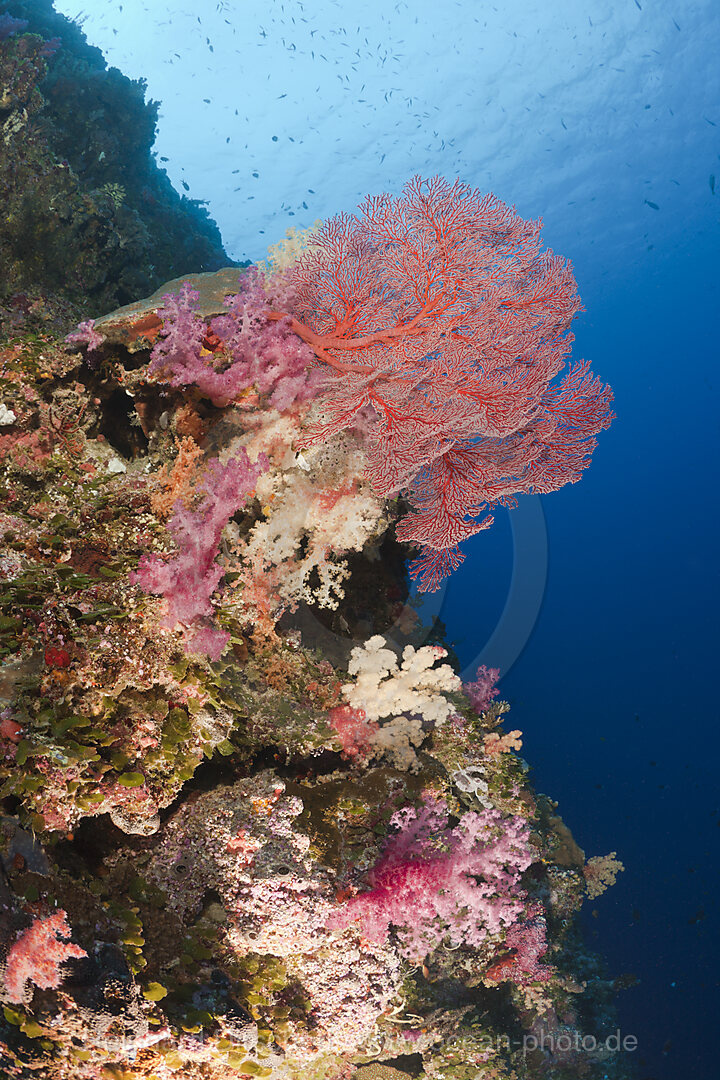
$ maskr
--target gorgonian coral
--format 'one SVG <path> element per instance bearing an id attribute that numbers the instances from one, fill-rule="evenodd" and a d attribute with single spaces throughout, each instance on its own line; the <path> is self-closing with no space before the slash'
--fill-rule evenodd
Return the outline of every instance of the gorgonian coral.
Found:
<path id="1" fill-rule="evenodd" d="M 324 400 L 325 419 L 311 437 L 319 441 L 355 424 L 358 414 L 370 409 L 375 419 L 366 473 L 378 495 L 407 491 L 412 511 L 399 524 L 397 538 L 419 545 L 421 556 L 410 569 L 422 588 L 432 590 L 463 559 L 458 543 L 492 523 L 492 507 L 513 505 L 516 494 L 550 492 L 579 478 L 595 446 L 595 435 L 610 424 L 612 392 L 595 378 L 583 360 L 559 377 L 574 338 L 568 329 L 581 304 L 570 264 L 549 250 L 540 251 L 541 222 L 525 221 L 492 194 L 483 196 L 463 183 L 415 176 L 400 195 L 368 197 L 357 215 L 341 214 L 325 222 L 287 276 L 295 298 L 283 314 L 274 313 L 306 343 L 332 379 Z"/>

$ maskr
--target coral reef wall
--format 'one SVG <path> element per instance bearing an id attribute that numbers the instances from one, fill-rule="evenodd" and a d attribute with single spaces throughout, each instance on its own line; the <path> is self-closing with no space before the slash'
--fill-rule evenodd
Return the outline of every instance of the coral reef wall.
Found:
<path id="1" fill-rule="evenodd" d="M 628 1076 L 622 1049 L 614 1045 L 614 985 L 582 943 L 575 919 L 584 899 L 598 896 L 622 867 L 612 856 L 586 861 L 551 802 L 531 789 L 518 730 L 505 731 L 492 671 L 463 687 L 447 652 L 408 601 L 407 550 L 391 535 L 403 502 L 375 494 L 365 476 L 368 432 L 363 422 L 315 444 L 307 437 L 322 417 L 323 388 L 304 345 L 266 312 L 286 286 L 253 270 L 203 275 L 82 327 L 65 342 L 48 333 L 16 334 L 4 343 L 0 449 L 0 799 L 0 1057 L 4 1077 L 68 1080 L 153 1077 L 384 1080 Z M 195 365 L 193 378 L 178 377 L 181 362 Z"/>
<path id="2" fill-rule="evenodd" d="M 438 626 L 424 627 L 410 596 L 407 561 L 412 545 L 399 543 L 394 525 L 408 512 L 407 499 L 374 483 L 369 465 L 378 428 L 370 399 L 328 429 L 328 375 L 317 362 L 339 348 L 337 333 L 300 327 L 293 268 L 315 240 L 296 233 L 260 268 L 228 268 L 217 233 L 197 205 L 179 200 L 149 157 L 156 112 L 143 103 L 143 88 L 114 72 L 48 4 L 17 2 L 0 11 L 2 166 L 8 212 L 0 228 L 3 273 L 0 407 L 0 1074 L 13 1080 L 224 1080 L 229 1076 L 292 1080 L 531 1080 L 579 1077 L 620 1080 L 630 1073 L 615 1031 L 614 984 L 582 942 L 576 919 L 584 900 L 598 897 L 622 868 L 613 854 L 586 860 L 550 799 L 532 790 L 519 729 L 506 730 L 492 669 L 463 686 Z M 402 404 L 418 386 L 390 366 L 390 390 Z M 382 387 L 387 365 L 377 362 L 370 383 Z M 83 321 L 67 335 L 73 312 Z"/>
<path id="3" fill-rule="evenodd" d="M 33 314 L 38 321 L 70 303 L 76 315 L 81 311 L 97 316 L 148 293 L 164 281 L 183 273 L 214 270 L 233 263 L 224 251 L 220 234 L 201 202 L 178 195 L 152 153 L 159 103 L 146 101 L 144 82 L 130 80 L 114 68 L 108 69 L 100 50 L 88 45 L 80 26 L 54 11 L 50 0 L 3 0 L 0 16 L 6 27 L 0 38 L 0 320 L 17 323 Z"/>

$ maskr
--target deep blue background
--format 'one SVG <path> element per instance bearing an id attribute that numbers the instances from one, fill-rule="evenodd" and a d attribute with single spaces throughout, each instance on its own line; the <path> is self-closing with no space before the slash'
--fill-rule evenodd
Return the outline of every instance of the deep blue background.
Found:
<path id="1" fill-rule="evenodd" d="M 720 817 L 717 776 L 720 739 L 718 720 L 718 468 L 717 315 L 720 311 L 715 238 L 707 237 L 665 259 L 649 250 L 645 272 L 621 281 L 578 320 L 575 356 L 588 356 L 615 388 L 618 418 L 605 434 L 582 481 L 542 500 L 547 522 L 549 555 L 548 581 L 539 620 L 521 656 L 500 683 L 501 695 L 512 703 L 511 726 L 524 729 L 523 755 L 531 763 L 536 786 L 559 801 L 559 810 L 588 856 L 616 850 L 627 868 L 613 888 L 590 905 L 600 916 L 586 920 L 591 942 L 607 957 L 610 974 L 635 973 L 641 984 L 621 994 L 620 1011 L 623 1031 L 639 1035 L 639 1076 L 673 1080 L 681 1074 L 709 1080 L 719 1075 L 711 1028 L 720 1006 L 718 927 L 718 832 Z M 498 617 L 512 566 L 511 532 L 504 521 L 494 539 L 481 535 L 447 592 L 442 613 L 464 666 L 481 653 L 489 625 L 480 625 L 466 599 L 491 585 L 488 608 Z M 593 270 L 576 260 L 578 279 Z"/>

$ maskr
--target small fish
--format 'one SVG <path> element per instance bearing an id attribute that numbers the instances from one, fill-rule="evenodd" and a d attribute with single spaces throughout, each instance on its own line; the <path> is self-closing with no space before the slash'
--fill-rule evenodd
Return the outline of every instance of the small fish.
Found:
<path id="1" fill-rule="evenodd" d="M 567 130 L 567 126 L 562 118 L 561 119 L 561 124 L 564 129 Z"/>
<path id="2" fill-rule="evenodd" d="M 712 195 L 714 196 L 715 192 L 715 175 L 710 173 L 709 180 L 709 184 Z"/>
<path id="3" fill-rule="evenodd" d="M 181 181 L 183 188 L 187 191 L 191 190 L 190 189 L 189 185 L 183 180 L 184 181 Z"/>
<path id="4" fill-rule="evenodd" d="M 655 203 L 649 200 L 645 199 L 644 202 L 647 205 L 651 208 L 657 211 L 660 209 L 658 204 Z"/>

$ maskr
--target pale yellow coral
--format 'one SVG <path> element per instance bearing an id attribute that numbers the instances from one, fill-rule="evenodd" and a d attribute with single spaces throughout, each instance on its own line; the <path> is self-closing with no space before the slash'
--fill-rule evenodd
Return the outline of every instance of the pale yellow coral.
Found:
<path id="1" fill-rule="evenodd" d="M 446 650 L 438 646 L 424 646 L 417 650 L 409 644 L 403 651 L 401 663 L 382 636 L 376 635 L 359 647 L 353 648 L 348 668 L 349 675 L 355 676 L 355 682 L 343 685 L 342 692 L 345 699 L 353 708 L 362 709 L 370 721 L 386 720 L 372 735 L 371 741 L 376 752 L 390 759 L 397 768 L 413 771 L 418 763 L 415 750 L 424 740 L 423 720 L 441 726 L 453 711 L 453 706 L 444 693 L 459 690 L 462 682 L 449 665 L 435 663 L 447 655 Z"/>
<path id="2" fill-rule="evenodd" d="M 584 868 L 588 898 L 593 899 L 601 895 L 606 889 L 615 884 L 618 873 L 625 869 L 623 863 L 617 859 L 617 852 L 612 852 L 607 855 L 594 857 L 588 860 Z"/>
<path id="3" fill-rule="evenodd" d="M 344 699 L 354 708 L 363 708 L 370 721 L 406 713 L 419 714 L 427 721 L 442 724 L 453 711 L 454 706 L 443 694 L 461 689 L 461 681 L 449 665 L 435 666 L 436 662 L 447 655 L 447 651 L 440 646 L 424 646 L 417 650 L 408 644 L 403 651 L 401 664 L 382 636 L 376 635 L 359 647 L 353 648 L 348 668 L 349 674 L 356 676 L 356 682 L 343 685 Z"/>
<path id="4" fill-rule="evenodd" d="M 265 580 L 264 592 L 275 594 L 280 602 L 293 605 L 303 601 L 334 610 L 343 596 L 343 584 L 350 571 L 343 556 L 352 551 L 360 551 L 370 539 L 381 534 L 387 524 L 384 501 L 373 494 L 362 480 L 365 459 L 351 438 L 341 434 L 322 446 L 309 448 L 298 454 L 289 447 L 292 432 L 275 423 L 271 431 L 254 433 L 252 440 L 253 449 L 262 444 L 277 465 L 259 479 L 257 493 L 263 507 L 264 518 L 254 526 L 249 536 L 238 544 L 237 550 Z"/>
<path id="5" fill-rule="evenodd" d="M 270 274 L 287 269 L 295 264 L 298 258 L 307 251 L 322 225 L 322 219 L 317 219 L 312 225 L 304 229 L 293 227 L 287 229 L 285 238 L 268 247 L 268 260 L 259 262 L 257 266 L 261 272 Z"/>

